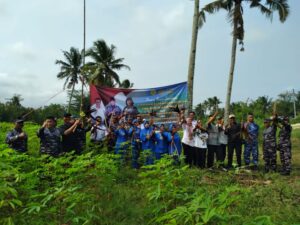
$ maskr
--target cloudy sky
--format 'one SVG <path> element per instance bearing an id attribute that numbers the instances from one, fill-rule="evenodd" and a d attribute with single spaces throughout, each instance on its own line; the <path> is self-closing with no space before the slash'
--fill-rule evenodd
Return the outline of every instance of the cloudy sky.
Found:
<path id="1" fill-rule="evenodd" d="M 87 47 L 91 47 L 94 40 L 103 39 L 109 44 L 117 45 L 117 57 L 125 57 L 125 63 L 131 67 L 131 71 L 124 70 L 119 73 L 122 79 L 128 78 L 133 82 L 135 88 L 142 88 L 162 86 L 185 81 L 187 77 L 188 59 L 190 47 L 193 10 L 193 0 L 87 0 Z M 54 63 L 56 59 L 63 59 L 61 50 L 68 50 L 71 46 L 82 48 L 83 38 L 82 32 L 83 28 L 82 13 L 83 0 L 0 0 L 0 25 L 1 29 L 0 42 L 0 103 L 16 94 L 21 94 L 24 99 L 23 105 L 37 107 L 43 105 L 47 99 L 62 90 L 63 81 L 57 80 L 56 75 L 59 71 L 59 67 Z M 258 96 L 265 95 L 275 98 L 279 93 L 293 89 L 300 90 L 300 34 L 299 30 L 300 16 L 296 11 L 300 6 L 300 0 L 290 0 L 291 14 L 285 24 L 281 24 L 278 20 L 278 16 L 274 15 L 273 22 L 268 21 L 256 10 L 245 8 L 245 52 L 238 52 L 233 90 L 233 101 L 246 100 L 248 97 L 254 99 Z M 226 19 L 226 13 L 220 13 L 207 17 L 207 23 L 199 32 L 196 63 L 194 105 L 209 97 L 218 96 L 224 103 L 226 90 L 230 59 L 231 41 L 231 28 Z M 53 99 L 52 103 L 66 103 L 66 95 L 62 93 Z M 202 6 L 211 1 L 207 0 L 201 0 Z"/>

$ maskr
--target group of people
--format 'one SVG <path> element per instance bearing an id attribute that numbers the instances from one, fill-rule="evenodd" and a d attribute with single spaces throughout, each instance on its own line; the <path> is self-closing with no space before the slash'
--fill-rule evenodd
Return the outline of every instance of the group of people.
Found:
<path id="1" fill-rule="evenodd" d="M 254 121 L 253 114 L 248 114 L 246 123 L 237 123 L 234 114 L 229 115 L 229 121 L 226 126 L 222 117 L 218 117 L 218 112 L 210 115 L 205 125 L 201 120 L 195 120 L 195 113 L 190 111 L 187 115 L 183 109 L 178 114 L 178 122 L 169 124 L 156 124 L 153 116 L 148 120 L 143 118 L 130 102 L 121 112 L 115 113 L 114 105 L 110 106 L 103 116 L 90 117 L 84 122 L 80 119 L 73 118 L 68 112 L 63 116 L 64 124 L 58 127 L 55 118 L 51 116 L 47 117 L 41 128 L 37 131 L 37 135 L 40 139 L 40 153 L 56 157 L 66 152 L 75 151 L 78 155 L 84 150 L 86 143 L 86 133 L 90 132 L 91 144 L 96 147 L 107 147 L 108 151 L 120 155 L 120 159 L 124 159 L 126 154 L 131 151 L 133 169 L 140 167 L 139 159 L 142 152 L 148 152 L 145 162 L 147 165 L 152 164 L 166 154 L 173 155 L 176 160 L 181 155 L 182 147 L 186 163 L 192 166 L 211 169 L 216 166 L 225 170 L 233 167 L 233 156 L 235 152 L 238 167 L 242 167 L 242 148 L 244 143 L 244 165 L 248 167 L 252 161 L 251 169 L 258 169 L 258 141 L 259 127 Z M 277 151 L 279 149 L 283 175 L 289 175 L 291 170 L 291 136 L 292 128 L 287 117 L 280 119 L 275 115 L 271 119 L 264 120 L 263 143 L 263 158 L 265 162 L 265 172 L 276 171 L 276 159 Z M 10 147 L 20 152 L 26 152 L 28 138 L 23 129 L 24 120 L 17 120 L 14 129 L 7 134 L 6 141 Z M 276 136 L 278 127 L 280 131 L 278 144 Z M 183 133 L 182 139 L 178 132 L 182 129 Z M 227 165 L 224 164 L 227 155 Z"/>
<path id="2" fill-rule="evenodd" d="M 183 130 L 183 135 L 182 144 L 185 156 L 186 163 L 204 168 L 213 168 L 215 161 L 218 167 L 227 170 L 233 168 L 233 156 L 235 152 L 238 167 L 242 167 L 242 149 L 244 144 L 244 166 L 256 170 L 258 169 L 258 162 L 259 158 L 258 143 L 259 126 L 255 123 L 253 114 L 249 113 L 245 123 L 237 123 L 234 114 L 229 115 L 229 121 L 226 126 L 222 117 L 217 117 L 218 113 L 209 116 L 207 123 L 204 127 L 201 120 L 194 120 L 195 112 L 190 112 L 187 120 L 181 114 L 181 122 Z M 292 128 L 287 117 L 279 118 L 276 114 L 269 119 L 264 119 L 263 141 L 262 145 L 263 149 L 263 157 L 265 164 L 265 172 L 273 171 L 274 173 L 277 169 L 277 164 L 276 159 L 278 150 L 280 153 L 281 166 L 281 175 L 289 175 L 291 171 L 291 136 Z M 277 144 L 277 128 L 279 128 L 279 140 Z M 227 155 L 227 164 L 225 167 L 225 161 Z M 251 161 L 252 165 L 250 166 Z"/>

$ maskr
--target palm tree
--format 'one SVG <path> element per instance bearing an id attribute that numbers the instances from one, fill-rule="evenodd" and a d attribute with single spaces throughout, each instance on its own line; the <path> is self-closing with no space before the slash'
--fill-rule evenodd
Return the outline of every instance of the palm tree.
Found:
<path id="1" fill-rule="evenodd" d="M 121 88 L 132 88 L 134 84 L 129 81 L 131 80 L 126 79 L 124 80 L 123 80 L 119 86 Z"/>
<path id="2" fill-rule="evenodd" d="M 8 99 L 9 100 L 9 104 L 10 104 L 17 107 L 21 107 L 22 105 L 21 106 L 21 101 L 25 100 L 21 97 L 21 95 L 19 94 L 14 94 L 12 98 Z"/>
<path id="3" fill-rule="evenodd" d="M 211 97 L 204 101 L 203 105 L 204 105 L 207 110 L 208 110 L 210 114 L 212 114 L 218 110 L 218 105 L 222 102 L 215 96 L 213 97 Z"/>
<path id="4" fill-rule="evenodd" d="M 125 68 L 130 70 L 130 67 L 122 63 L 125 58 L 115 58 L 116 48 L 114 45 L 108 46 L 104 40 L 97 40 L 91 48 L 87 50 L 86 56 L 88 56 L 94 61 L 86 63 L 86 64 L 91 72 L 90 83 L 95 84 L 103 86 L 114 87 L 116 84 L 121 85 L 119 75 L 114 71 L 119 70 Z"/>
<path id="5" fill-rule="evenodd" d="M 255 102 L 258 104 L 259 108 L 261 108 L 263 116 L 264 114 L 264 117 L 271 108 L 272 106 L 272 98 L 270 98 L 267 96 L 260 96 L 260 98 L 259 96 Z M 274 112 L 275 114 L 275 111 Z"/>
<path id="6" fill-rule="evenodd" d="M 190 52 L 189 60 L 188 73 L 188 109 L 191 110 L 193 106 L 193 92 L 194 74 L 195 68 L 196 50 L 198 33 L 198 29 L 199 25 L 198 26 L 199 16 L 199 0 L 194 0 L 194 12 L 193 19 L 192 32 L 192 36 Z"/>
<path id="7" fill-rule="evenodd" d="M 73 95 L 75 87 L 75 86 L 78 82 L 81 70 L 82 64 L 82 55 L 79 51 L 79 50 L 73 47 L 71 47 L 69 52 L 67 51 L 63 51 L 63 54 L 65 58 L 65 61 L 61 60 L 56 60 L 56 64 L 60 65 L 60 67 L 61 71 L 57 74 L 57 78 L 60 79 L 65 79 L 64 88 L 71 89 L 71 90 L 68 107 L 68 112 L 70 112 L 71 102 Z"/>
<path id="8" fill-rule="evenodd" d="M 249 3 L 251 8 L 257 8 L 263 14 L 268 18 L 272 20 L 273 12 L 278 11 L 280 21 L 284 23 L 289 13 L 289 6 L 286 0 L 266 0 L 265 4 L 263 5 L 260 0 L 217 0 L 213 2 L 206 5 L 199 13 L 202 16 L 198 18 L 200 27 L 205 21 L 205 12 L 212 14 L 222 9 L 228 11 L 228 18 L 233 28 L 232 36 L 233 36 L 232 42 L 231 57 L 231 62 L 230 66 L 228 82 L 227 87 L 227 91 L 225 107 L 225 113 L 224 117 L 225 119 L 225 123 L 227 123 L 230 109 L 230 105 L 232 88 L 233 78 L 235 65 L 237 44 L 238 40 L 241 47 L 240 51 L 244 51 L 243 43 L 244 37 L 244 25 L 243 12 L 245 3 Z"/>

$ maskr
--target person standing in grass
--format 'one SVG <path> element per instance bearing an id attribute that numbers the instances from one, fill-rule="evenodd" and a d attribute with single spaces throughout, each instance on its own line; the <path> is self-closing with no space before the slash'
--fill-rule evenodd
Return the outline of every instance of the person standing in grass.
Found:
<path id="1" fill-rule="evenodd" d="M 91 131 L 91 133 L 90 138 L 92 143 L 93 143 L 100 148 L 102 148 L 104 144 L 104 141 L 108 133 L 106 126 L 102 123 L 102 119 L 101 116 L 97 116 L 95 119 L 96 123 L 92 126 Z"/>
<path id="2" fill-rule="evenodd" d="M 242 144 L 242 140 L 241 125 L 236 122 L 235 115 L 231 114 L 230 116 L 229 114 L 229 124 L 226 126 L 225 133 L 228 137 L 228 158 L 227 169 L 231 169 L 232 167 L 233 157 L 234 151 L 235 151 L 237 162 L 238 167 L 241 167 L 241 162 Z"/>
<path id="3" fill-rule="evenodd" d="M 215 112 L 214 114 L 209 116 L 209 119 L 207 123 L 208 141 L 208 147 L 207 162 L 207 166 L 208 168 L 212 168 L 214 165 L 214 160 L 216 157 L 217 162 L 221 162 L 222 158 L 221 151 L 220 152 L 219 133 L 219 129 L 217 125 L 214 122 L 218 113 L 219 112 Z"/>
<path id="4" fill-rule="evenodd" d="M 192 118 L 189 117 L 185 120 L 184 118 L 181 122 L 182 127 L 183 131 L 182 144 L 184 152 L 185 158 L 185 162 L 191 166 L 192 166 L 194 159 L 194 155 L 195 151 L 194 146 L 194 137 L 193 132 L 194 126 L 193 128 Z"/>
<path id="5" fill-rule="evenodd" d="M 181 138 L 178 132 L 178 128 L 176 124 L 171 124 L 169 128 L 169 132 L 168 133 L 167 139 L 169 143 L 169 147 L 168 147 L 170 156 L 171 155 L 177 155 L 179 157 L 181 155 L 182 149 Z"/>
<path id="6" fill-rule="evenodd" d="M 27 152 L 28 147 L 28 138 L 27 134 L 23 131 L 24 122 L 25 121 L 21 119 L 17 119 L 15 122 L 15 126 L 13 130 L 8 132 L 6 136 L 6 142 L 9 146 L 11 148 L 19 152 Z"/>
<path id="7" fill-rule="evenodd" d="M 226 153 L 228 141 L 227 133 L 226 135 L 225 130 L 224 120 L 222 116 L 220 116 L 217 120 L 217 125 L 219 130 L 219 134 L 218 139 L 220 146 L 220 160 L 221 166 L 224 167 L 224 162 L 226 157 Z"/>
<path id="8" fill-rule="evenodd" d="M 168 135 L 166 131 L 165 132 L 165 128 L 164 124 L 161 124 L 158 131 L 154 133 L 154 138 L 156 143 L 155 146 L 155 157 L 157 160 L 161 159 L 163 155 L 168 153 Z"/>
<path id="9" fill-rule="evenodd" d="M 114 134 L 116 137 L 115 154 L 120 154 L 122 159 L 124 159 L 126 152 L 128 148 L 128 139 L 129 133 L 127 128 L 126 130 L 125 122 L 124 120 L 120 120 L 118 128 L 114 131 Z"/>
<path id="10" fill-rule="evenodd" d="M 195 141 L 194 145 L 195 151 L 195 165 L 201 168 L 205 168 L 206 155 L 207 149 L 207 144 L 208 134 L 206 130 L 202 127 L 202 123 L 200 119 L 199 121 L 198 119 L 196 127 L 194 129 L 194 137 Z"/>
<path id="11" fill-rule="evenodd" d="M 154 138 L 155 130 L 152 124 L 153 124 L 152 121 L 150 126 L 150 122 L 146 120 L 144 123 L 144 129 L 142 129 L 140 134 L 140 138 L 142 142 L 142 149 L 143 151 L 148 150 L 151 152 L 149 153 L 147 153 L 146 160 L 146 165 L 153 164 L 153 154 L 155 147 L 155 140 Z"/>
<path id="12" fill-rule="evenodd" d="M 245 132 L 245 142 L 244 157 L 245 165 L 248 166 L 250 165 L 250 154 L 252 154 L 253 169 L 256 170 L 258 169 L 258 139 L 259 127 L 254 121 L 254 117 L 252 113 L 249 113 L 247 117 L 247 121 L 243 126 L 243 128 Z"/>
<path id="13" fill-rule="evenodd" d="M 265 162 L 265 171 L 266 173 L 270 171 L 271 169 L 274 173 L 276 170 L 276 136 L 277 126 L 275 122 L 270 119 L 265 119 L 264 122 L 265 130 L 264 128 L 263 135 L 263 158 Z"/>
<path id="14" fill-rule="evenodd" d="M 291 169 L 291 156 L 292 158 L 291 150 L 292 146 L 291 141 L 291 137 L 292 127 L 289 123 L 289 118 L 285 116 L 281 122 L 281 125 L 279 125 L 280 130 L 279 135 L 279 139 L 278 148 L 280 152 L 280 156 L 282 167 L 281 174 L 284 175 L 290 175 Z"/>
<path id="15" fill-rule="evenodd" d="M 56 119 L 52 116 L 48 116 L 50 117 L 47 117 L 41 128 L 38 130 L 37 135 L 40 139 L 40 153 L 42 154 L 46 154 L 50 155 L 54 157 L 58 156 L 62 151 L 61 150 L 62 145 L 61 142 L 61 136 L 62 134 L 60 129 L 56 127 Z"/>
<path id="16" fill-rule="evenodd" d="M 75 121 L 70 113 L 64 113 L 63 119 L 64 123 L 58 128 L 61 130 L 62 136 L 62 151 L 65 152 L 70 152 L 74 150 L 75 150 L 76 138 L 75 133 L 71 130 L 73 130 Z M 73 128 L 72 127 L 73 125 Z"/>
<path id="17" fill-rule="evenodd" d="M 141 129 L 139 125 L 139 121 L 136 119 L 133 120 L 133 124 L 130 128 L 129 131 L 129 135 L 131 138 L 132 156 L 132 167 L 136 169 L 140 168 L 139 167 L 138 159 L 142 148 L 142 143 L 140 137 Z"/>

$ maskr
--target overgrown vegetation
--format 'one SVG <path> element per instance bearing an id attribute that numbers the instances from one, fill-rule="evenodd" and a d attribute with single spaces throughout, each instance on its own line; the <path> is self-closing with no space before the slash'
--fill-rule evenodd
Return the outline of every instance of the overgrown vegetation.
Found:
<path id="1" fill-rule="evenodd" d="M 283 177 L 276 173 L 266 174 L 239 169 L 228 172 L 201 170 L 194 168 L 189 168 L 182 163 L 178 165 L 173 162 L 171 158 L 166 157 L 154 165 L 137 170 L 130 168 L 130 162 L 121 165 L 116 156 L 105 153 L 97 154 L 91 149 L 79 156 L 68 155 L 58 158 L 41 157 L 38 153 L 39 145 L 35 133 L 38 126 L 27 122 L 24 128 L 29 135 L 29 154 L 19 154 L 7 148 L 4 144 L 0 144 L 0 224 L 127 224 L 248 224 L 299 224 L 300 220 L 300 164 L 300 129 L 293 131 L 293 171 L 291 177 Z M 0 137 L 3 141 L 6 131 L 12 128 L 12 124 L 6 123 L 0 123 L 1 129 Z"/>

